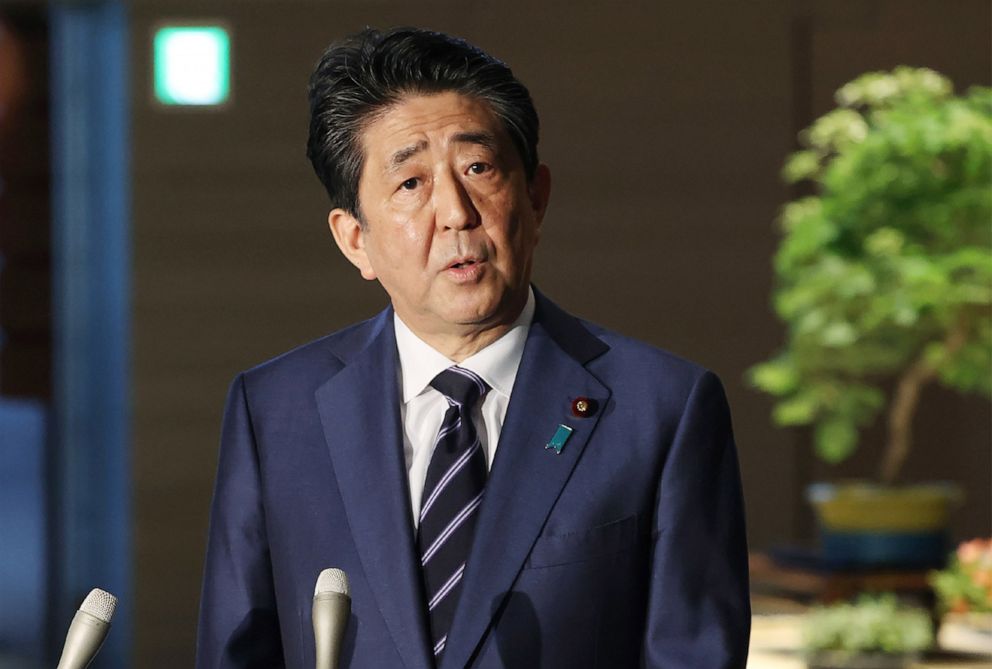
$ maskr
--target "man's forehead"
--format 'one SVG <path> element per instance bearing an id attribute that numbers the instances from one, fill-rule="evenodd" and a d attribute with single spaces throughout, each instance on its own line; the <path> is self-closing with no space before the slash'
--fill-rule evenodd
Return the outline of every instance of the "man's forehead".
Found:
<path id="1" fill-rule="evenodd" d="M 362 141 L 367 159 L 380 164 L 385 169 L 404 162 L 414 155 L 437 144 L 474 144 L 497 151 L 507 139 L 501 123 L 486 102 L 456 93 L 447 92 L 430 95 L 412 95 L 404 97 L 375 118 L 362 132 Z"/>

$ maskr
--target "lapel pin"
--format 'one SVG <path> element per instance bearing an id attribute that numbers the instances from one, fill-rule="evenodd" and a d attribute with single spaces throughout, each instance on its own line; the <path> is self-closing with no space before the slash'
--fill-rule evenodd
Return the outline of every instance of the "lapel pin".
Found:
<path id="1" fill-rule="evenodd" d="M 556 454 L 560 454 L 562 449 L 574 430 L 564 424 L 560 424 L 555 433 L 545 448 L 554 450 Z"/>
<path id="2" fill-rule="evenodd" d="M 572 403 L 571 408 L 573 415 L 580 418 L 584 418 L 592 416 L 597 411 L 597 404 L 595 400 L 585 397 L 576 397 Z"/>

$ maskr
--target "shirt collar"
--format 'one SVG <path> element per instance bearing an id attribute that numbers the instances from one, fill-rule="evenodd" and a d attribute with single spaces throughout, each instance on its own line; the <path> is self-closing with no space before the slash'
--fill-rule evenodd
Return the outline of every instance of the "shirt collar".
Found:
<path id="1" fill-rule="evenodd" d="M 533 289 L 529 288 L 527 301 L 522 311 L 509 330 L 503 336 L 457 365 L 474 372 L 484 379 L 494 391 L 509 397 L 516 377 L 530 325 L 533 319 L 535 304 Z M 402 399 L 404 405 L 423 392 L 437 374 L 456 363 L 442 354 L 418 337 L 394 312 L 395 334 L 400 364 Z"/>

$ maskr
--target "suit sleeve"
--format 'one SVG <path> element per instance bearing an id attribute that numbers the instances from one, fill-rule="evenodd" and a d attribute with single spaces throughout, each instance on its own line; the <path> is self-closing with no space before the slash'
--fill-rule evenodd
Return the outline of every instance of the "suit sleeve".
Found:
<path id="1" fill-rule="evenodd" d="M 747 657 L 750 629 L 748 563 L 740 473 L 727 401 L 719 378 L 706 371 L 692 389 L 664 465 L 657 490 L 648 611 L 642 656 L 644 667 L 672 669 L 744 669 Z"/>
<path id="2" fill-rule="evenodd" d="M 219 462 L 212 507 L 197 639 L 196 665 L 197 669 L 271 668 L 284 666 L 261 493 L 259 463 L 246 395 L 244 377 L 239 375 L 231 385 L 223 423 Z"/>

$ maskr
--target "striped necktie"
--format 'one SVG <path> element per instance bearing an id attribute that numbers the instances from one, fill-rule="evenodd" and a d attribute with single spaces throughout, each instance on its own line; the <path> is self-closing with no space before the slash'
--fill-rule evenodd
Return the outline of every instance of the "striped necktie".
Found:
<path id="1" fill-rule="evenodd" d="M 452 623 L 466 561 L 470 550 L 487 475 L 486 458 L 471 418 L 472 407 L 489 391 L 489 386 L 475 373 L 453 365 L 436 376 L 430 384 L 446 398 L 448 406 L 436 440 L 426 477 L 419 520 L 418 545 L 420 551 L 435 658 L 440 659 Z"/>

